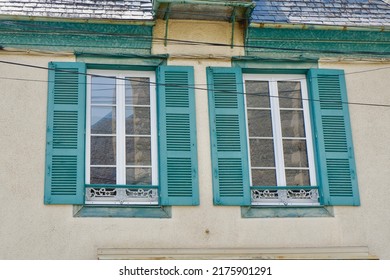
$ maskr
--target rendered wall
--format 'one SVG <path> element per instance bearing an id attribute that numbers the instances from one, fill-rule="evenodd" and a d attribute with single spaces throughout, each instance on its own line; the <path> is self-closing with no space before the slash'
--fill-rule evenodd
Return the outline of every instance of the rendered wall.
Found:
<path id="1" fill-rule="evenodd" d="M 214 206 L 212 202 L 212 186 L 207 91 L 196 89 L 196 101 L 200 196 L 200 206 L 186 207 L 172 207 L 172 219 L 119 218 L 73 218 L 73 206 L 43 205 L 43 199 L 47 90 L 47 71 L 19 66 L 12 66 L 0 63 L 0 77 L 9 77 L 1 80 L 0 101 L 0 155 L 0 196 L 2 203 L 0 214 L 0 259 L 96 259 L 97 248 L 245 248 L 353 246 L 369 246 L 370 253 L 384 259 L 390 259 L 390 220 L 386 217 L 390 210 L 390 206 L 387 202 L 390 190 L 387 185 L 390 162 L 390 132 L 387 128 L 390 117 L 390 108 L 350 105 L 350 110 L 361 203 L 361 207 L 333 207 L 335 217 L 307 218 L 262 218 L 246 219 L 241 217 L 241 207 Z M 319 67 L 343 69 L 349 73 L 346 77 L 349 102 L 354 102 L 390 104 L 390 64 L 365 62 L 355 63 L 321 62 Z M 243 50 L 224 47 L 196 46 L 186 46 L 169 44 L 165 48 L 163 42 L 154 45 L 153 54 L 167 53 L 176 54 L 168 61 L 169 65 L 195 66 L 195 83 L 206 89 L 206 66 L 231 66 L 230 60 L 224 57 L 216 59 L 209 56 L 217 54 L 221 56 L 243 55 Z M 230 43 L 231 27 L 228 23 L 204 23 L 197 26 L 192 23 L 170 21 L 169 37 L 195 40 Z M 5 52 L 0 52 L 0 60 L 14 61 L 46 67 L 49 61 L 75 61 L 71 56 L 37 56 L 29 54 L 9 55 Z M 164 22 L 158 22 L 154 32 L 156 37 L 164 37 Z M 243 36 L 237 25 L 236 43 L 241 45 Z M 198 57 L 188 58 L 181 55 L 195 53 Z M 12 80 L 8 78 L 27 79 L 36 81 Z M 389 69 L 367 71 L 385 67 Z"/>

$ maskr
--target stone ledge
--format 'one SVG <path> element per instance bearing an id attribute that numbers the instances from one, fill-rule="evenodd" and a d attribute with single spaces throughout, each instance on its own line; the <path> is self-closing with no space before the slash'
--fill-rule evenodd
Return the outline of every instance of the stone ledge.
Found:
<path id="1" fill-rule="evenodd" d="M 98 248 L 97 253 L 97 258 L 101 260 L 172 260 L 207 259 L 221 260 L 236 259 L 248 260 L 263 259 L 267 259 L 271 260 L 276 259 L 338 259 L 336 260 L 345 259 L 379 259 L 375 256 L 370 254 L 367 246 L 341 246 L 337 247 L 311 247 L 289 248 L 179 248 L 175 249 L 161 248 L 130 249 L 126 248 Z"/>

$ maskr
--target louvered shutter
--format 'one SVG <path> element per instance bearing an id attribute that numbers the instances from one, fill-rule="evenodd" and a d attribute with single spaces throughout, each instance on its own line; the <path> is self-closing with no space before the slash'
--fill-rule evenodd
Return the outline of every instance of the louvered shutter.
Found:
<path id="1" fill-rule="evenodd" d="M 44 200 L 45 204 L 84 204 L 84 167 L 85 149 L 84 145 L 85 139 L 85 94 L 86 78 L 85 74 L 86 70 L 84 63 L 63 63 L 49 63 L 49 70 L 47 125 L 46 159 L 45 182 L 45 191 Z"/>
<path id="2" fill-rule="evenodd" d="M 158 119 L 159 141 L 159 174 L 161 201 L 161 205 L 199 205 L 198 177 L 195 108 L 194 81 L 194 72 L 192 67 L 170 66 L 161 66 L 158 70 Z"/>
<path id="3" fill-rule="evenodd" d="M 212 157 L 214 205 L 250 205 L 250 194 L 249 181 L 247 141 L 245 121 L 245 114 L 242 73 L 240 68 L 215 68 L 211 67 L 207 69 L 210 122 L 210 126 Z"/>
<path id="4" fill-rule="evenodd" d="M 313 69 L 309 71 L 309 80 L 311 91 L 313 114 L 314 112 L 315 137 L 316 148 L 319 166 L 318 174 L 321 194 L 321 200 L 324 205 L 360 205 L 357 182 L 353 148 L 351 131 L 344 74 L 343 70 Z"/>

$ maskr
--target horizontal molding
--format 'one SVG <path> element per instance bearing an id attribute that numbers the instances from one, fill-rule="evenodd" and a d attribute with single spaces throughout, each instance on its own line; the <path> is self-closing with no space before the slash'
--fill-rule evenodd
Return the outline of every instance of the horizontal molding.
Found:
<path id="1" fill-rule="evenodd" d="M 370 254 L 367 246 L 342 246 L 338 247 L 319 247 L 273 248 L 179 248 L 175 249 L 167 248 L 146 248 L 142 249 L 118 248 L 99 248 L 97 251 L 97 258 L 101 260 L 124 260 L 128 259 L 135 260 L 164 260 L 181 259 L 185 260 L 192 259 L 213 259 L 217 260 L 230 259 L 241 259 L 245 260 L 256 259 L 377 259 L 377 257 Z"/>
<path id="2" fill-rule="evenodd" d="M 298 207 L 277 207 L 255 206 L 251 206 L 249 207 L 241 207 L 241 214 L 242 218 L 309 218 L 330 217 L 334 217 L 333 207 L 324 207 L 322 206 L 318 207 L 314 206 Z"/>
<path id="3" fill-rule="evenodd" d="M 73 206 L 73 217 L 96 217 L 103 218 L 107 217 L 124 218 L 171 218 L 171 207 L 152 206 L 148 207 L 134 206 L 133 207 L 127 206 L 86 206 Z"/>
<path id="4" fill-rule="evenodd" d="M 246 56 L 238 57 L 233 57 L 232 62 L 233 66 L 243 68 L 243 73 L 276 74 L 285 74 L 289 73 L 294 74 L 306 74 L 309 69 L 314 68 L 318 68 L 318 59 L 314 59 L 301 57 L 293 57 L 287 54 L 274 53 L 276 54 L 267 54 L 263 57 Z"/>
<path id="5" fill-rule="evenodd" d="M 390 32 L 386 31 L 366 31 L 332 30 L 306 29 L 276 28 L 263 28 L 249 27 L 247 31 L 246 46 L 246 55 L 251 56 L 266 56 L 268 53 L 271 57 L 277 54 L 288 54 L 295 57 L 299 55 L 312 58 L 319 57 L 346 57 L 350 56 L 359 57 L 390 57 Z"/>
<path id="6" fill-rule="evenodd" d="M 86 22 L 86 23 L 63 21 L 29 21 L 7 20 L 0 20 L 0 43 L 2 48 L 16 48 L 36 50 L 71 52 L 76 52 L 81 53 L 86 52 L 116 54 L 151 54 L 152 34 L 153 26 L 143 25 L 129 25 L 101 23 L 101 24 Z"/>

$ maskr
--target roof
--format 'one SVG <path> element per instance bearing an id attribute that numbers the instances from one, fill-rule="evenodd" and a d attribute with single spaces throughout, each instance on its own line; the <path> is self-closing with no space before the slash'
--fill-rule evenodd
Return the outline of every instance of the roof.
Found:
<path id="1" fill-rule="evenodd" d="M 390 26 L 390 5 L 388 1 L 374 0 L 292 0 L 288 1 L 276 0 L 255 0 L 256 6 L 252 14 L 252 18 L 251 22 L 258 23 L 285 23 L 302 24 L 325 25 L 350 26 Z"/>
<path id="2" fill-rule="evenodd" d="M 152 10 L 152 0 L 122 0 L 118 1 L 92 0 L 20 0 L 16 1 L 10 0 L 0 0 L 0 14 L 4 15 L 19 16 L 52 17 L 90 19 L 106 19 L 139 20 L 149 20 L 153 19 Z"/>
<path id="3" fill-rule="evenodd" d="M 390 26 L 390 0 L 291 0 L 287 1 L 277 0 L 254 0 L 256 6 L 252 14 L 251 22 L 258 23 L 286 23 L 303 24 L 326 25 L 349 26 Z M 13 16 L 53 17 L 57 18 L 96 19 L 141 20 L 153 20 L 153 0 L 36 0 L 0 0 L 0 14 Z M 235 0 L 230 2 L 240 2 Z M 243 3 L 248 1 L 241 0 Z"/>

